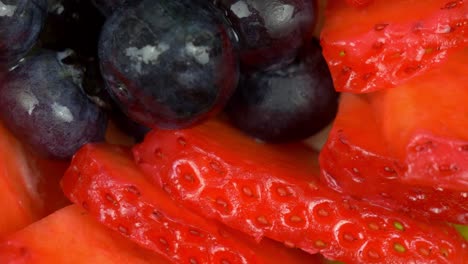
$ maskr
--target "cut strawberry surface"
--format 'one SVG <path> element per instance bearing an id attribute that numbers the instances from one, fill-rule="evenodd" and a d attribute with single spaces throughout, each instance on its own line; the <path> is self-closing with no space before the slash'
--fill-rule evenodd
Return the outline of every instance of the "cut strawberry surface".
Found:
<path id="1" fill-rule="evenodd" d="M 386 144 L 398 159 L 402 160 L 407 168 L 400 173 L 402 181 L 410 183 L 468 192 L 468 90 L 466 86 L 468 82 L 468 48 L 454 54 L 446 64 L 410 81 L 402 86 L 386 91 L 372 94 L 370 98 L 376 117 L 379 121 Z"/>
<path id="2" fill-rule="evenodd" d="M 395 1 L 377 0 L 364 8 L 355 8 L 342 1 L 328 1 L 328 7 L 326 15 L 326 22 L 321 35 L 323 53 L 327 60 L 334 80 L 335 88 L 339 91 L 362 93 L 393 87 L 403 83 L 410 79 L 444 63 L 454 50 L 468 45 L 468 9 L 466 1 L 462 0 L 457 1 L 437 0 L 424 1 L 412 0 L 399 0 Z"/>
<path id="3" fill-rule="evenodd" d="M 375 108 L 372 107 L 372 101 L 367 97 L 349 94 L 342 94 L 340 109 L 327 142 L 321 152 L 320 159 L 323 179 L 328 185 L 337 191 L 359 197 L 380 205 L 406 212 L 416 217 L 442 221 L 447 221 L 466 224 L 468 220 L 468 198 L 466 192 L 441 188 L 437 185 L 431 186 L 402 184 L 400 177 L 400 172 L 408 172 L 408 165 L 392 153 L 393 140 L 386 141 L 377 121 Z M 409 173 L 425 173 L 425 171 L 409 171 Z M 384 116 L 378 120 L 385 120 Z M 422 157 L 418 162 L 423 162 Z M 398 88 L 394 90 L 402 91 Z M 398 142 L 397 137 L 394 142 Z"/>
<path id="4" fill-rule="evenodd" d="M 62 209 L 47 217 L 5 238 L 0 241 L 0 263 L 9 264 L 26 264 L 31 263 L 40 264 L 61 263 L 78 264 L 89 263 L 112 264 L 130 263 L 141 264 L 168 264 L 169 262 L 157 254 L 144 249 L 129 241 L 117 233 L 102 226 L 85 211 L 74 205 Z"/>
<path id="5" fill-rule="evenodd" d="M 155 130 L 150 133 L 141 144 L 134 148 L 135 159 L 147 176 L 170 193 L 172 198 L 209 219 L 216 219 L 234 228 L 260 239 L 265 236 L 280 241 L 289 246 L 300 248 L 310 253 L 320 252 L 328 258 L 353 263 L 407 263 L 412 262 L 462 263 L 467 256 L 466 244 L 452 227 L 418 222 L 405 216 L 343 196 L 319 184 L 316 154 L 302 145 L 286 145 L 274 146 L 260 143 L 223 124 L 213 121 L 194 128 L 176 131 Z"/>
<path id="6" fill-rule="evenodd" d="M 87 145 L 76 154 L 62 182 L 64 191 L 73 202 L 82 206 L 95 218 L 108 227 L 119 232 L 126 237 L 144 247 L 159 253 L 175 263 L 314 263 L 318 260 L 318 256 L 311 256 L 297 250 L 289 249 L 275 242 L 265 241 L 258 245 L 248 237 L 239 234 L 235 231 L 231 231 L 217 223 L 206 220 L 174 203 L 163 190 L 150 184 L 145 178 L 133 161 L 130 154 L 121 148 L 113 147 L 106 145 Z"/>

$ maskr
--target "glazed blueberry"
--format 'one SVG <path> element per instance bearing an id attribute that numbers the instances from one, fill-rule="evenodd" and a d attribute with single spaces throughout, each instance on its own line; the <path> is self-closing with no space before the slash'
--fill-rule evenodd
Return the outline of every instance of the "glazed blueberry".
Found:
<path id="1" fill-rule="evenodd" d="M 36 41 L 43 26 L 47 13 L 47 0 L 0 0 L 0 67 L 10 67 L 20 59 L 32 48 Z"/>
<path id="2" fill-rule="evenodd" d="M 110 16 L 116 9 L 122 6 L 126 5 L 130 3 L 135 3 L 139 0 L 92 0 L 93 4 L 106 16 Z"/>
<path id="3" fill-rule="evenodd" d="M 82 72 L 73 66 L 63 63 L 64 58 L 69 54 L 43 51 L 20 62 L 17 67 L 8 72 L 0 81 L 0 115 L 6 126 L 24 142 L 30 145 L 32 149 L 47 156 L 55 158 L 69 158 L 86 142 L 103 141 L 107 120 L 106 115 L 95 105 L 91 102 L 81 90 L 80 85 Z"/>
<path id="4" fill-rule="evenodd" d="M 234 46 L 231 40 L 232 32 L 222 13 L 211 4 L 206 1 L 182 0 L 177 1 L 169 0 L 143 0 L 137 6 L 117 10 L 105 23 L 99 45 L 99 54 L 101 69 L 107 88 L 124 112 L 135 121 L 148 127 L 177 128 L 186 127 L 205 119 L 222 109 L 236 87 L 238 78 L 238 64 Z"/>
<path id="5" fill-rule="evenodd" d="M 284 67 L 255 73 L 243 76 L 240 85 L 227 108 L 227 112 L 233 124 L 251 136 L 267 142 L 280 143 L 301 140 L 313 135 L 332 121 L 336 114 L 338 102 L 328 67 L 321 53 L 320 45 L 314 41 L 312 45 L 308 45 L 307 50 L 300 60 Z"/>
<path id="6" fill-rule="evenodd" d="M 277 64 L 287 64 L 293 60 L 297 54 L 298 50 L 304 41 L 311 37 L 316 18 L 316 3 L 312 0 L 218 0 L 217 3 L 225 11 L 235 30 L 239 39 L 240 47 L 241 62 L 245 68 L 251 68 L 255 69 L 268 67 Z"/>

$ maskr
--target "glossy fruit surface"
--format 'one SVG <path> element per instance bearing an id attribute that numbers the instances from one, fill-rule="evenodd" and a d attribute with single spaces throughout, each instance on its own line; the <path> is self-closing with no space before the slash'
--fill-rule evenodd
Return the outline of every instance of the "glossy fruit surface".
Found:
<path id="1" fill-rule="evenodd" d="M 468 198 L 463 191 L 455 191 L 436 186 L 425 186 L 421 184 L 410 185 L 403 183 L 401 179 L 402 175 L 401 171 L 407 171 L 404 162 L 396 157 L 389 148 L 390 143 L 385 139 L 374 117 L 374 111 L 367 100 L 354 95 L 343 94 L 339 112 L 327 142 L 320 155 L 323 182 L 338 192 L 351 195 L 382 206 L 407 213 L 415 218 L 464 223 L 468 222 Z M 427 173 L 419 170 L 411 173 Z M 366 124 L 364 129 L 362 124 Z"/>
<path id="2" fill-rule="evenodd" d="M 139 1 L 137 0 L 91 0 L 94 5 L 106 16 L 110 16 L 115 10 L 129 3 L 135 3 Z"/>
<path id="3" fill-rule="evenodd" d="M 65 194 L 75 203 L 83 207 L 92 216 L 107 227 L 119 232 L 124 236 L 143 247 L 155 251 L 174 263 L 259 263 L 270 264 L 295 263 L 299 264 L 316 263 L 318 258 L 297 250 L 287 248 L 280 244 L 267 240 L 257 244 L 249 237 L 229 229 L 218 223 L 205 219 L 173 202 L 166 191 L 149 183 L 133 161 L 131 153 L 124 149 L 108 145 L 87 145 L 78 152 L 63 179 L 62 184 Z"/>
<path id="4" fill-rule="evenodd" d="M 15 68 L 7 73 L 0 81 L 0 115 L 8 128 L 16 134 L 24 142 L 29 145 L 36 151 L 46 156 L 65 159 L 71 157 L 79 147 L 88 142 L 103 141 L 107 120 L 104 113 L 85 96 L 80 87 L 82 72 L 72 65 L 67 65 L 64 61 L 68 53 L 59 53 L 43 51 L 23 61 Z"/>
<path id="5" fill-rule="evenodd" d="M 295 62 L 279 68 L 257 72 L 250 74 L 245 74 L 227 108 L 229 116 L 235 126 L 253 137 L 269 142 L 289 142 L 302 140 L 318 132 L 333 120 L 337 110 L 338 96 L 334 89 L 331 77 L 326 63 L 321 53 L 321 48 L 315 41 L 306 46 L 306 53 Z"/>
<path id="6" fill-rule="evenodd" d="M 239 0 L 221 0 L 215 2 L 224 10 L 228 18 L 231 22 L 239 40 L 241 61 L 246 68 L 265 68 L 277 64 L 283 65 L 294 60 L 297 54 L 298 50 L 303 44 L 304 40 L 309 40 L 314 27 L 316 16 L 316 5 L 315 1 L 303 0 L 251 0 L 247 1 Z"/>
<path id="7" fill-rule="evenodd" d="M 377 0 L 363 9 L 350 6 L 342 0 L 328 1 L 325 26 L 321 33 L 321 43 L 334 80 L 335 88 L 339 91 L 365 93 L 397 86 L 433 68 L 438 67 L 447 61 L 457 49 L 466 48 L 468 41 L 467 18 L 468 10 L 467 1 L 428 0 L 430 1 L 406 0 L 389 1 L 385 0 Z"/>
<path id="8" fill-rule="evenodd" d="M 328 258 L 353 263 L 380 262 L 399 263 L 420 262 L 461 263 L 466 257 L 466 242 L 449 226 L 415 220 L 403 214 L 396 213 L 368 203 L 357 201 L 348 196 L 338 194 L 318 182 L 319 168 L 315 161 L 313 151 L 300 144 L 293 144 L 277 146 L 259 143 L 224 124 L 213 122 L 208 122 L 203 125 L 188 129 L 175 131 L 154 130 L 145 138 L 144 142 L 134 148 L 135 160 L 150 179 L 156 184 L 170 192 L 173 199 L 209 219 L 215 219 L 253 236 L 259 240 L 263 237 L 269 237 L 291 246 L 297 247 L 313 254 L 319 252 Z"/>
<path id="9" fill-rule="evenodd" d="M 0 72 L 7 68 L 12 66 L 26 54 L 33 46 L 35 44 L 46 18 L 47 12 L 47 0 L 4 0 L 0 2 Z"/>
<path id="10" fill-rule="evenodd" d="M 163 0 L 159 1 L 143 0 L 137 5 L 123 9 L 113 14 L 106 22 L 99 45 L 101 69 L 108 89 L 123 111 L 134 120 L 149 127 L 157 126 L 167 128 L 174 128 L 192 125 L 221 110 L 237 85 L 238 73 L 237 60 L 231 40 L 232 32 L 222 13 L 207 2 L 186 0 L 178 1 Z"/>

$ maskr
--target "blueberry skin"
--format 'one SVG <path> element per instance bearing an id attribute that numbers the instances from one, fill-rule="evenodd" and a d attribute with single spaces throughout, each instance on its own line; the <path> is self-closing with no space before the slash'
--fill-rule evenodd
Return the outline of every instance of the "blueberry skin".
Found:
<path id="1" fill-rule="evenodd" d="M 12 66 L 30 50 L 36 42 L 47 15 L 47 0 L 4 0 L 0 2 L 0 68 L 7 68 Z"/>
<path id="2" fill-rule="evenodd" d="M 79 86 L 81 75 L 80 71 L 62 63 L 60 57 L 64 54 L 47 51 L 43 51 L 20 62 L 17 67 L 7 73 L 0 81 L 0 115 L 6 126 L 24 142 L 28 144 L 32 149 L 48 157 L 63 159 L 69 158 L 85 143 L 103 141 L 107 123 L 107 116 L 83 94 Z"/>
<path id="3" fill-rule="evenodd" d="M 124 112 L 135 121 L 149 127 L 156 127 L 171 129 L 186 127 L 201 121 L 220 111 L 232 94 L 238 82 L 238 59 L 231 39 L 233 33 L 221 12 L 204 0 L 158 0 L 160 1 L 144 0 L 134 7 L 120 9 L 109 18 L 104 25 L 99 44 L 99 56 L 103 75 L 107 88 Z"/>
<path id="4" fill-rule="evenodd" d="M 132 4 L 137 2 L 140 0 L 92 0 L 92 2 L 101 12 L 101 13 L 107 17 L 111 15 L 113 12 L 119 8 L 128 4 Z"/>
<path id="5" fill-rule="evenodd" d="M 225 12 L 239 38 L 241 62 L 244 70 L 252 70 L 263 69 L 274 66 L 287 64 L 293 61 L 296 56 L 299 49 L 305 41 L 310 40 L 316 20 L 316 11 L 317 13 L 316 1 L 306 0 L 218 0 L 217 3 Z"/>
<path id="6" fill-rule="evenodd" d="M 291 64 L 281 68 L 259 72 L 243 76 L 238 89 L 227 107 L 227 113 L 233 124 L 247 134 L 264 141 L 274 143 L 284 143 L 301 140 L 313 135 L 322 129 L 334 119 L 338 106 L 338 95 L 335 91 L 328 67 L 322 55 L 318 43 L 314 42 L 298 60 Z"/>

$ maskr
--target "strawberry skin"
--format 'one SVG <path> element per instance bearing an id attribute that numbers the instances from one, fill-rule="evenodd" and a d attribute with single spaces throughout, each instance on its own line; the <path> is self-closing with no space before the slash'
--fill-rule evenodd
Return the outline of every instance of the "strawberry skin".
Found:
<path id="1" fill-rule="evenodd" d="M 349 94 L 342 94 L 339 112 L 327 142 L 321 153 L 321 165 L 323 178 L 328 185 L 339 192 L 347 193 L 398 210 L 406 211 L 416 217 L 428 218 L 434 220 L 464 224 L 468 224 L 468 153 L 465 146 L 468 146 L 468 131 L 464 124 L 468 124 L 468 89 L 466 89 L 468 66 L 468 48 L 457 53 L 444 65 L 410 81 L 399 87 L 361 96 Z"/>
<path id="2" fill-rule="evenodd" d="M 75 205 L 71 205 L 56 212 L 5 238 L 0 241 L 0 263 L 7 264 L 45 264 L 56 263 L 79 264 L 87 263 L 114 264 L 130 263 L 135 264 L 170 264 L 163 257 L 142 248 L 126 239 L 116 232 L 108 229 L 98 223 L 82 209 Z"/>
<path id="3" fill-rule="evenodd" d="M 401 214 L 396 213 L 342 196 L 318 183 L 318 167 L 315 153 L 302 145 L 286 145 L 276 146 L 260 143 L 239 133 L 234 129 L 218 122 L 212 121 L 197 127 L 178 131 L 155 130 L 150 133 L 141 144 L 134 147 L 135 160 L 151 180 L 171 193 L 172 198 L 209 219 L 216 219 L 231 227 L 242 231 L 253 236 L 258 240 L 267 237 L 283 242 L 287 246 L 300 248 L 310 253 L 321 253 L 328 258 L 353 263 L 401 263 L 420 262 L 443 263 L 462 263 L 467 256 L 466 244 L 453 228 L 443 225 L 429 224 L 413 220 Z"/>
<path id="4" fill-rule="evenodd" d="M 427 218 L 439 221 L 446 221 L 464 224 L 468 223 L 468 197 L 465 192 L 423 185 L 408 185 L 401 182 L 401 172 L 408 172 L 408 165 L 394 155 L 388 146 L 393 145 L 393 141 L 385 141 L 380 127 L 375 116 L 376 111 L 372 107 L 369 98 L 351 94 L 342 94 L 340 105 L 340 109 L 329 137 L 320 155 L 320 161 L 323 180 L 332 188 L 343 193 L 347 193 L 390 208 L 406 212 L 420 218 Z"/>
<path id="5" fill-rule="evenodd" d="M 364 7 L 372 3 L 374 1 L 372 0 L 346 0 L 347 3 L 352 6 L 360 8 Z"/>
<path id="6" fill-rule="evenodd" d="M 327 60 L 337 91 L 363 93 L 394 87 L 408 80 L 444 63 L 455 49 L 467 46 L 468 42 L 467 28 L 468 22 L 468 8 L 465 0 L 448 1 L 444 0 L 430 0 L 426 1 L 412 0 L 377 0 L 365 8 L 355 8 L 341 1 L 328 1 L 325 25 L 321 35 L 321 41 L 324 56 Z"/>
<path id="7" fill-rule="evenodd" d="M 174 203 L 163 189 L 151 185 L 145 178 L 133 161 L 130 152 L 118 147 L 103 144 L 101 145 L 86 145 L 75 156 L 63 179 L 62 184 L 65 194 L 75 203 L 82 206 L 93 217 L 106 226 L 120 233 L 129 239 L 143 247 L 159 253 L 173 263 L 298 263 L 318 263 L 319 257 L 306 254 L 297 250 L 289 249 L 278 243 L 268 240 L 258 244 L 246 236 L 230 230 L 218 223 L 209 221 Z"/>

